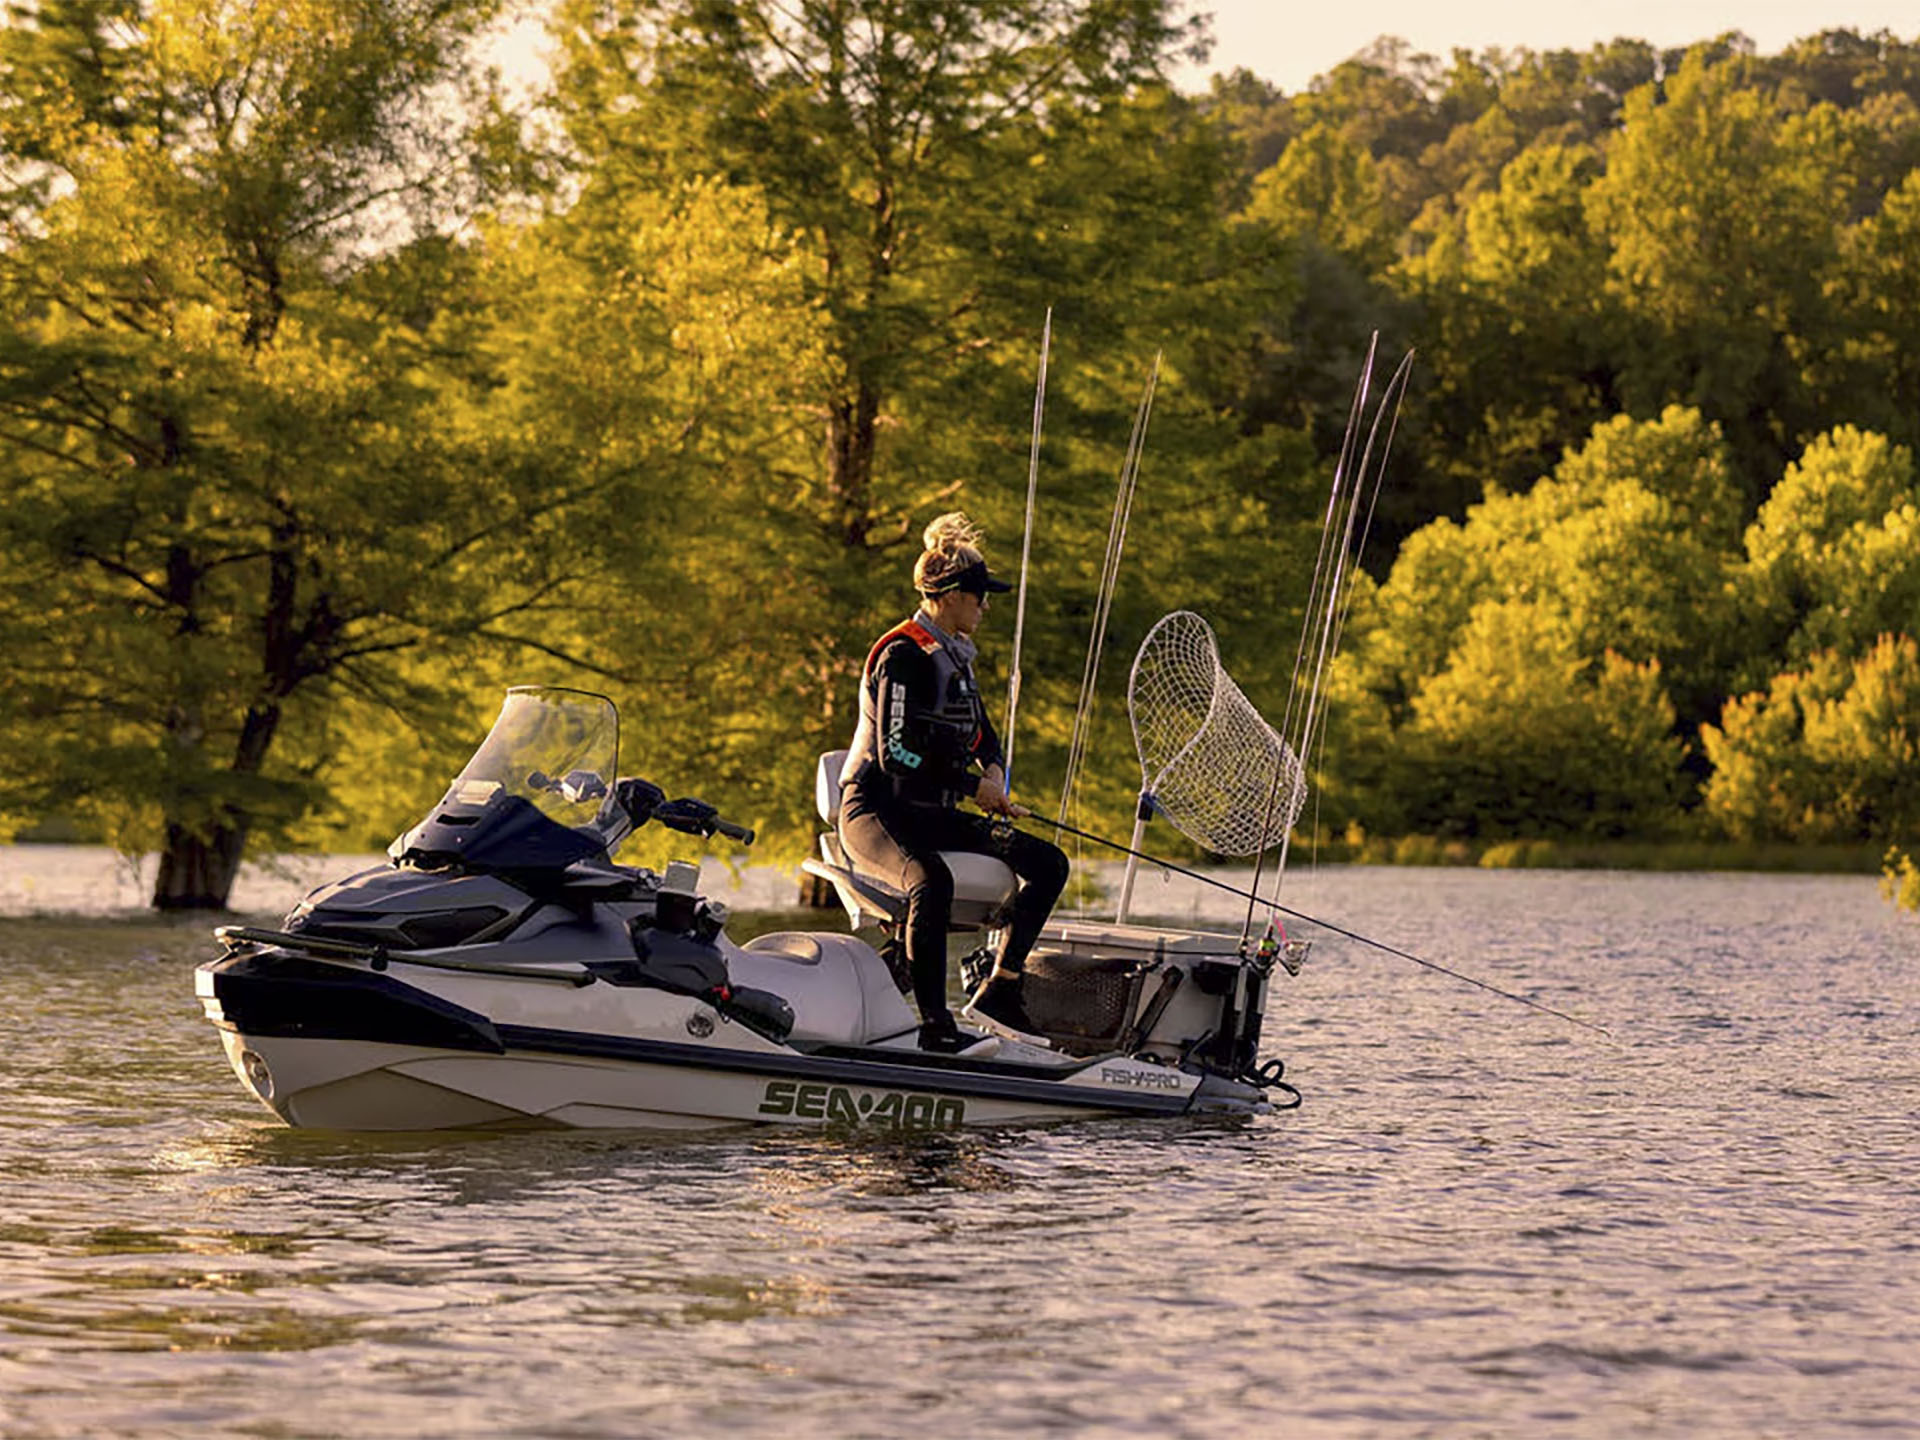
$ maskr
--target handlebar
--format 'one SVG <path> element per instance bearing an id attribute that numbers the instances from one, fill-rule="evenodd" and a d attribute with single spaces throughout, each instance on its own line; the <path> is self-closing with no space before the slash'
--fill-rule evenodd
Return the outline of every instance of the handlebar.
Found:
<path id="1" fill-rule="evenodd" d="M 694 797 L 680 797 L 654 806 L 651 818 L 675 831 L 707 837 L 719 833 L 749 846 L 754 842 L 754 831 L 721 818 L 713 806 Z"/>
<path id="2" fill-rule="evenodd" d="M 664 792 L 650 781 L 636 777 L 618 779 L 615 789 L 616 798 L 628 814 L 635 829 L 645 824 L 665 798 Z"/>

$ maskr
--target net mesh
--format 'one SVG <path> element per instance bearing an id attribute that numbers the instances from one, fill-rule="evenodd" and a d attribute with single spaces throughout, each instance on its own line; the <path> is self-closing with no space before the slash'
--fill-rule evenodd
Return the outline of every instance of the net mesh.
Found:
<path id="1" fill-rule="evenodd" d="M 1254 708 L 1221 665 L 1212 630 L 1199 616 L 1182 610 L 1163 617 L 1148 634 L 1136 656 L 1129 684 L 1129 709 L 1143 776 L 1143 791 L 1182 833 L 1215 855 L 1246 856 L 1278 843 L 1291 827 L 1305 801 L 1306 787 L 1298 757 Z"/>

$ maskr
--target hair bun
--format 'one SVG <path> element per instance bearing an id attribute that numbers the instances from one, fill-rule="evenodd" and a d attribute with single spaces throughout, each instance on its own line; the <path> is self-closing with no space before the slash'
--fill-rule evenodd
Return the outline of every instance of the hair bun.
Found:
<path id="1" fill-rule="evenodd" d="M 952 576 L 983 560 L 979 545 L 983 533 L 964 513 L 955 511 L 939 516 L 927 526 L 923 536 L 924 548 L 914 567 L 914 584 L 924 594 L 932 594 L 948 587 Z"/>
<path id="2" fill-rule="evenodd" d="M 956 511 L 941 515 L 928 524 L 923 537 L 924 550 L 950 554 L 965 548 L 976 548 L 983 537 L 978 527 L 962 512 Z"/>

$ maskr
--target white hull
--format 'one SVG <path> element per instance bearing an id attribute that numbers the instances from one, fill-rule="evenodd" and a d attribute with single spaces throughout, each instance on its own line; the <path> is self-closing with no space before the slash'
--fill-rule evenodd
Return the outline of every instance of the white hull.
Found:
<path id="1" fill-rule="evenodd" d="M 1154 1098 L 1153 1114 L 1184 1110 L 1193 1099 L 1198 1078 L 1119 1058 L 1090 1065 L 1084 1074 L 1047 1083 L 1062 1090 L 1061 1101 L 955 1093 L 931 1074 L 915 1085 L 868 1084 L 856 1079 L 727 1069 L 721 1056 L 697 1068 L 672 1064 L 521 1053 L 491 1055 L 362 1041 L 244 1036 L 223 1028 L 222 1043 L 236 1073 L 261 1102 L 292 1126 L 346 1130 L 424 1130 L 534 1126 L 690 1130 L 755 1123 L 896 1132 L 1141 1112 L 1143 1094 Z"/>

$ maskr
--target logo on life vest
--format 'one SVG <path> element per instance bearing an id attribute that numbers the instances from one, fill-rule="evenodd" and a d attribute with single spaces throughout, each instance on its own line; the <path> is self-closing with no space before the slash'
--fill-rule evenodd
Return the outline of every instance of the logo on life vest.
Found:
<path id="1" fill-rule="evenodd" d="M 939 1130 L 956 1128 L 965 1122 L 965 1102 L 956 1098 L 922 1093 L 855 1091 L 842 1086 L 774 1079 L 766 1085 L 759 1114 L 822 1121 L 829 1124 L 903 1130 Z"/>

